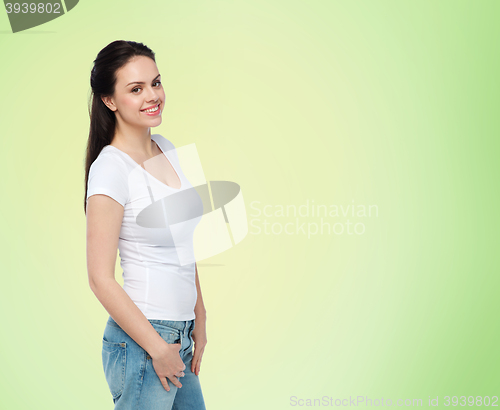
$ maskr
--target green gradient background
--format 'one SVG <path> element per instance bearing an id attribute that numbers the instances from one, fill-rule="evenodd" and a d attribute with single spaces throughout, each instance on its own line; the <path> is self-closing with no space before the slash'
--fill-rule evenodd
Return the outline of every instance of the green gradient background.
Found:
<path id="1" fill-rule="evenodd" d="M 198 264 L 208 321 L 208 340 L 200 375 L 208 410 L 290 409 L 290 396 L 305 398 L 364 396 L 396 400 L 440 398 L 440 408 L 446 395 L 499 396 L 499 290 L 498 232 L 499 84 L 500 60 L 498 50 L 500 2 L 488 1 L 174 1 L 82 0 L 70 13 L 41 26 L 12 35 L 6 14 L 0 12 L 0 36 L 2 95 L 0 99 L 2 218 L 1 354 L 0 391 L 1 409 L 112 409 L 112 402 L 101 367 L 101 337 L 108 314 L 89 288 L 86 271 L 83 161 L 89 121 L 87 106 L 91 65 L 100 48 L 117 39 L 142 41 L 155 51 L 167 98 L 162 126 L 151 130 L 172 140 L 177 147 L 195 142 L 208 180 L 231 180 L 241 185 L 250 223 L 294 223 L 294 217 L 258 217 L 249 204 L 299 206 L 303 204 L 378 205 L 378 218 L 326 218 L 331 223 L 362 222 L 366 229 L 364 235 L 249 234 L 238 246 Z M 117 259 L 116 279 L 123 283 Z M 300 222 L 319 222 L 312 216 Z"/>

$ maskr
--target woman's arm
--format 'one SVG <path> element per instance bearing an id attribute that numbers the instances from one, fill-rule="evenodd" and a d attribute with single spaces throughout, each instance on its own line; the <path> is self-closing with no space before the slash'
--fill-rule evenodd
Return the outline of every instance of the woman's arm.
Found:
<path id="1" fill-rule="evenodd" d="M 205 347 L 207 343 L 206 328 L 206 312 L 203 301 L 197 268 L 195 263 L 196 275 L 197 301 L 195 307 L 195 328 L 192 335 L 195 346 L 191 367 L 191 371 L 197 375 L 199 375 L 201 362 Z"/>
<path id="2" fill-rule="evenodd" d="M 165 377 L 167 377 L 178 387 L 182 386 L 176 377 L 170 377 L 186 368 L 178 353 L 178 345 L 169 345 L 159 334 L 121 286 L 115 279 L 115 268 L 119 234 L 124 212 L 123 206 L 108 196 L 99 194 L 90 196 L 87 205 L 87 264 L 89 284 L 95 295 L 110 315 L 125 332 L 152 357 L 153 361 L 157 358 L 161 366 L 161 370 L 155 369 L 166 390 L 170 390 Z"/>
<path id="3" fill-rule="evenodd" d="M 196 277 L 197 299 L 197 301 L 195 307 L 195 314 L 197 320 L 199 318 L 205 320 L 206 318 L 206 310 L 204 306 L 202 295 L 197 268 L 197 264 L 195 262 Z"/>

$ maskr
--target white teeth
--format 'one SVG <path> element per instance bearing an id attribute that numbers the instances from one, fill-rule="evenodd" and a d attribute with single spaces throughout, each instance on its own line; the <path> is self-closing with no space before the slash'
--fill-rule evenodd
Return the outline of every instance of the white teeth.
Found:
<path id="1" fill-rule="evenodd" d="M 157 111 L 159 109 L 159 105 L 154 108 L 148 110 L 144 110 L 144 112 L 148 112 L 149 113 Z"/>

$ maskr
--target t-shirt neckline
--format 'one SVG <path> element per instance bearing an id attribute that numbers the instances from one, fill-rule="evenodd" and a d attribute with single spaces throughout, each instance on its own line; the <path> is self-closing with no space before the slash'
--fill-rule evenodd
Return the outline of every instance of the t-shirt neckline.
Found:
<path id="1" fill-rule="evenodd" d="M 129 155 L 123 151 L 113 146 L 108 144 L 107 147 L 110 147 L 123 154 L 132 163 L 141 168 L 143 172 L 144 172 L 151 178 L 155 180 L 160 184 L 166 187 L 175 191 L 181 191 L 184 185 L 179 173 L 173 162 L 169 159 L 154 137 L 155 133 L 151 136 L 151 140 L 155 142 L 155 143 L 163 154 L 174 170 L 181 184 L 179 188 L 175 188 L 170 186 L 159 180 L 151 174 L 144 168 L 139 164 Z"/>

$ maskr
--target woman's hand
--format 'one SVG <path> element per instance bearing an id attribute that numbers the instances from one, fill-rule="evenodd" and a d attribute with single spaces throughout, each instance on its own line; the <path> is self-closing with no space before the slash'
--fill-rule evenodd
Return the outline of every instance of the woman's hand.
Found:
<path id="1" fill-rule="evenodd" d="M 185 375 L 183 371 L 186 367 L 179 353 L 181 347 L 181 343 L 171 344 L 165 344 L 162 349 L 157 353 L 155 355 L 151 354 L 152 362 L 154 369 L 166 391 L 170 391 L 167 378 L 177 387 L 181 389 L 182 385 L 177 378 Z"/>
<path id="2" fill-rule="evenodd" d="M 199 375 L 201 362 L 205 347 L 207 343 L 206 326 L 206 317 L 201 315 L 197 315 L 195 319 L 195 325 L 194 329 L 192 333 L 192 337 L 194 342 L 194 351 L 193 358 L 191 366 L 191 371 L 197 375 Z"/>

